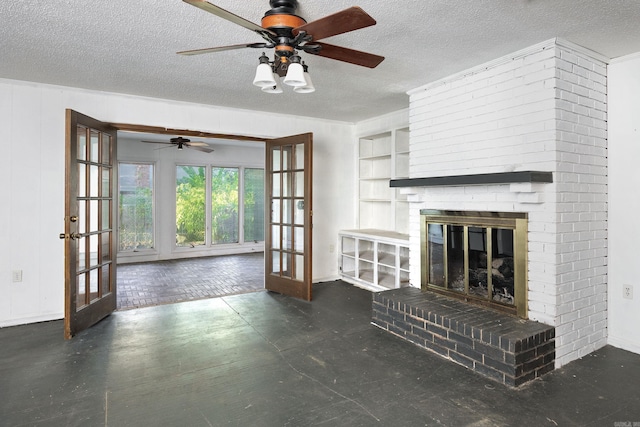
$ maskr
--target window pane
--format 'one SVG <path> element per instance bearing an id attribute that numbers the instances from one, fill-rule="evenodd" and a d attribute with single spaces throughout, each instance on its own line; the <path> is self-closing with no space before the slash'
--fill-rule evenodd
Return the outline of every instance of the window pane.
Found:
<path id="1" fill-rule="evenodd" d="M 238 197 L 239 185 L 238 179 L 239 175 L 238 168 L 222 168 L 212 167 L 211 192 L 212 198 L 211 202 L 212 240 L 212 244 L 235 243 L 239 242 L 239 219 L 238 215 L 239 203 Z"/>
<path id="2" fill-rule="evenodd" d="M 244 169 L 244 241 L 256 241 L 254 242 L 264 241 L 264 169 Z"/>
<path id="3" fill-rule="evenodd" d="M 176 175 L 176 245 L 180 247 L 191 247 L 205 244 L 205 207 L 206 185 L 205 168 L 201 166 L 177 166 Z"/>
<path id="4" fill-rule="evenodd" d="M 142 164 L 120 163 L 119 168 L 119 251 L 124 251 L 153 248 L 154 244 L 153 235 L 154 226 L 153 221 L 153 164 Z"/>

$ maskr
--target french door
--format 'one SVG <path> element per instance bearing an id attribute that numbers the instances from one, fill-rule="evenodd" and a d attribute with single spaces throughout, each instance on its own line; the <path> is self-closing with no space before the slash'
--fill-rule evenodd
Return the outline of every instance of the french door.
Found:
<path id="1" fill-rule="evenodd" d="M 265 248 L 265 289 L 310 301 L 312 296 L 312 133 L 304 134 L 266 141 L 266 162 L 265 167 L 266 175 L 267 196 Z"/>
<path id="2" fill-rule="evenodd" d="M 106 124 L 72 110 L 66 110 L 66 171 L 65 194 L 65 232 L 59 236 L 65 241 L 65 338 L 69 338 L 96 323 L 116 309 L 116 282 L 115 277 L 116 245 L 114 224 L 117 213 L 117 204 L 114 196 L 117 187 L 114 166 L 116 159 L 116 129 Z"/>

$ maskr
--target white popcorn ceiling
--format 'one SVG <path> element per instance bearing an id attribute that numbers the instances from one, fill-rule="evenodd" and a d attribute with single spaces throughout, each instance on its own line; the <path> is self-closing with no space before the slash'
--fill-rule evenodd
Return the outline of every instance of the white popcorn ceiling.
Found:
<path id="1" fill-rule="evenodd" d="M 309 22 L 355 5 L 360 6 L 377 20 L 378 25 L 327 39 L 329 43 L 386 56 L 386 60 L 374 70 L 302 53 L 317 89 L 313 94 L 296 94 L 289 87 L 280 95 L 266 94 L 251 84 L 261 49 L 243 49 L 190 57 L 177 55 L 176 51 L 263 41 L 254 33 L 178 0 L 3 0 L 0 4 L 0 77 L 151 97 L 352 122 L 409 107 L 406 91 L 549 39 L 559 37 L 612 58 L 640 51 L 640 0 L 414 0 L 398 1 L 364 0 L 300 1 L 299 15 Z M 217 5 L 258 24 L 269 5 L 267 0 L 209 0 Z"/>

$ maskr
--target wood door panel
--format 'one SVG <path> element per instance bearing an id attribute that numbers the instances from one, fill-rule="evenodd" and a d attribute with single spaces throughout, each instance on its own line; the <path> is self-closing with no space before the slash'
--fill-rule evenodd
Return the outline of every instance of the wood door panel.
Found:
<path id="1" fill-rule="evenodd" d="M 96 323 L 115 310 L 116 302 L 115 262 L 116 258 L 115 226 L 117 211 L 117 174 L 113 171 L 116 155 L 117 131 L 109 125 L 71 110 L 66 110 L 66 171 L 65 194 L 65 232 L 63 236 L 65 240 L 65 338 L 69 338 Z"/>
<path id="2" fill-rule="evenodd" d="M 266 217 L 265 250 L 265 286 L 268 290 L 307 300 L 312 299 L 312 134 L 309 133 L 266 141 L 266 190 L 268 211 Z"/>

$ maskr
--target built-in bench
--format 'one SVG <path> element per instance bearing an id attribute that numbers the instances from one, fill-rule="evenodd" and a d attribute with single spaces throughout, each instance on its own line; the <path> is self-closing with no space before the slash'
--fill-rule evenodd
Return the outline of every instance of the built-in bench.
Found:
<path id="1" fill-rule="evenodd" d="M 409 287 L 374 293 L 373 300 L 372 324 L 464 366 L 482 375 L 510 386 L 517 386 L 534 379 L 554 369 L 555 355 L 555 328 L 533 321 L 521 319 L 416 288 Z"/>

